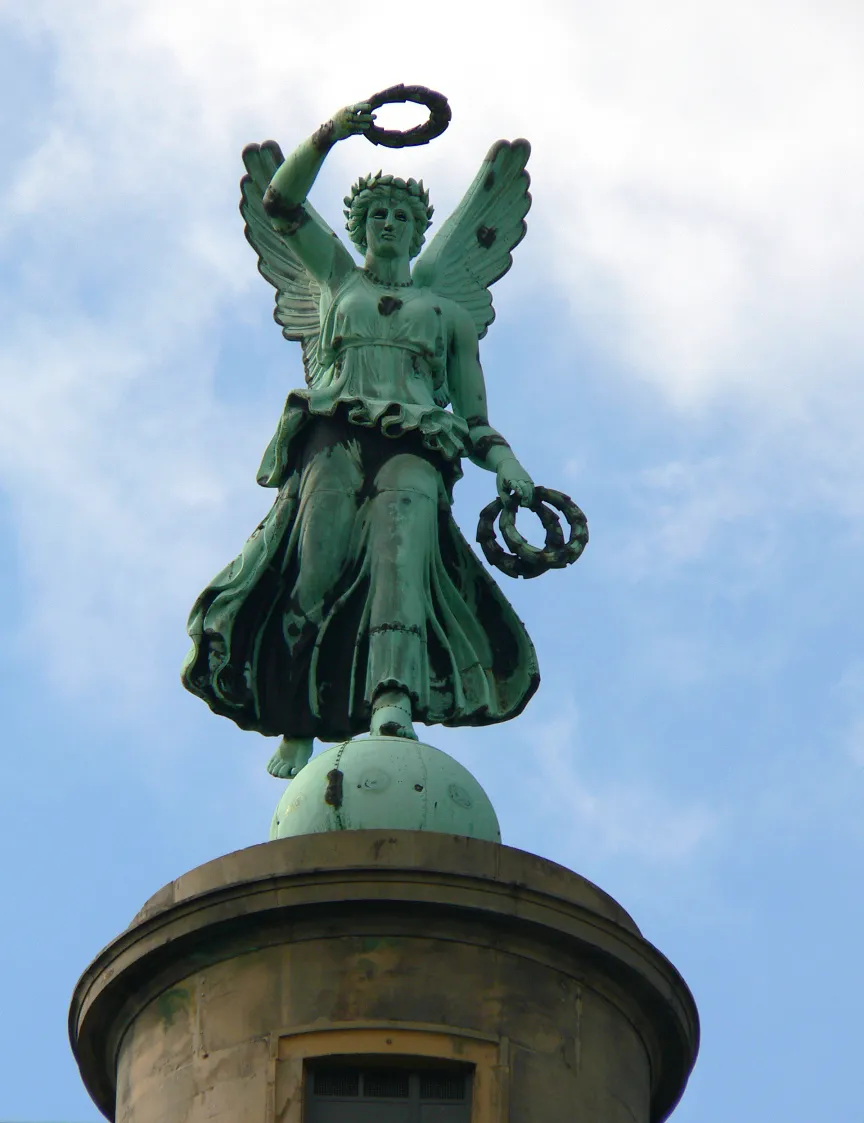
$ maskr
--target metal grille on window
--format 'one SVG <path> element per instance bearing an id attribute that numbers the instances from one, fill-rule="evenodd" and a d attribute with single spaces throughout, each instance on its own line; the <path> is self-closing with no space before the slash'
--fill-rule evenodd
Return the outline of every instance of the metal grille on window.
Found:
<path id="1" fill-rule="evenodd" d="M 456 1101 L 465 1099 L 466 1082 L 464 1074 L 450 1070 L 430 1070 L 420 1072 L 420 1100 L 441 1100 Z"/>
<path id="2" fill-rule="evenodd" d="M 360 1070 L 347 1068 L 331 1069 L 317 1069 L 314 1074 L 314 1092 L 316 1096 L 359 1096 Z"/>
<path id="3" fill-rule="evenodd" d="M 410 1072 L 406 1069 L 389 1070 L 381 1069 L 371 1069 L 363 1072 L 363 1093 L 364 1097 L 389 1098 L 409 1098 L 409 1082 Z"/>
<path id="4" fill-rule="evenodd" d="M 439 1068 L 405 1066 L 397 1068 L 370 1064 L 313 1067 L 308 1084 L 306 1123 L 469 1123 L 471 1115 L 471 1079 L 467 1066 Z"/>

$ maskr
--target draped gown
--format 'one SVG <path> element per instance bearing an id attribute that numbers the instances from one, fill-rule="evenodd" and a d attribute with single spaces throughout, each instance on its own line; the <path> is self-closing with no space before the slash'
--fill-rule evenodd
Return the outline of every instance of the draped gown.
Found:
<path id="1" fill-rule="evenodd" d="M 411 695 L 414 719 L 428 724 L 481 725 L 506 720 L 520 713 L 540 683 L 535 651 L 523 624 L 459 531 L 451 515 L 452 487 L 461 475 L 460 458 L 470 452 L 468 423 L 447 407 L 448 302 L 426 289 L 381 287 L 358 268 L 322 300 L 321 371 L 306 389 L 292 391 L 259 471 L 259 484 L 280 489 L 273 507 L 237 556 L 200 595 L 190 615 L 188 629 L 193 645 L 183 667 L 183 683 L 217 712 L 263 734 L 341 740 L 368 730 L 374 693 L 383 688 L 402 688 Z"/>

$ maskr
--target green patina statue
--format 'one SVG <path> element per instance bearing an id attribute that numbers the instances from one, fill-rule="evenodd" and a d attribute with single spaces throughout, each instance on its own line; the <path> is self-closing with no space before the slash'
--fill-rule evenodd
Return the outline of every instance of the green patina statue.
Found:
<path id="1" fill-rule="evenodd" d="M 189 618 L 192 648 L 182 671 L 185 686 L 240 727 L 283 738 L 267 769 L 275 776 L 292 778 L 310 757 L 313 738 L 341 742 L 360 733 L 415 739 L 413 724 L 482 725 L 508 720 L 522 711 L 540 682 L 535 651 L 522 623 L 462 536 L 451 515 L 451 497 L 464 457 L 497 475 L 497 512 L 510 515 L 510 542 L 522 542 L 511 523 L 515 506 L 530 506 L 543 517 L 550 557 L 564 545 L 557 522 L 544 517 L 531 478 L 505 440 L 490 424 L 477 345 L 495 316 L 488 287 L 508 270 L 530 206 L 527 141 L 496 142 L 460 205 L 416 263 L 433 211 L 422 183 L 379 173 L 360 179 L 345 199 L 348 236 L 365 259 L 361 267 L 306 199 L 328 152 L 337 141 L 376 130 L 369 101 L 342 109 L 284 161 L 275 142 L 246 147 L 241 209 L 261 273 L 277 290 L 275 316 L 287 338 L 301 342 L 307 386 L 290 392 L 276 433 L 264 456 L 257 482 L 279 490 L 273 507 L 236 558 L 200 595 Z M 583 517 L 571 536 L 569 563 L 588 539 Z"/>

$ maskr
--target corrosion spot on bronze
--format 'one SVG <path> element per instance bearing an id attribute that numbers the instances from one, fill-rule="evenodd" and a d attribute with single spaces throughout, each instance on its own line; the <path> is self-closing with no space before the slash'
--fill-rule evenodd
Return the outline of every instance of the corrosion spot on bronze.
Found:
<path id="1" fill-rule="evenodd" d="M 326 153 L 332 148 L 335 142 L 334 137 L 335 125 L 332 119 L 324 123 L 313 133 L 312 142 L 315 147 L 319 152 Z"/>
<path id="2" fill-rule="evenodd" d="M 383 297 L 379 300 L 378 307 L 379 313 L 384 316 L 388 316 L 397 311 L 403 306 L 402 300 L 388 295 Z"/>
<path id="3" fill-rule="evenodd" d="M 309 220 L 309 216 L 302 204 L 289 204 L 269 185 L 263 197 L 262 204 L 264 210 L 270 219 L 278 223 L 282 233 L 293 235 Z"/>
<path id="4" fill-rule="evenodd" d="M 336 809 L 341 807 L 343 800 L 343 773 L 338 769 L 333 769 L 327 775 L 328 782 L 324 797 L 324 801 Z"/>

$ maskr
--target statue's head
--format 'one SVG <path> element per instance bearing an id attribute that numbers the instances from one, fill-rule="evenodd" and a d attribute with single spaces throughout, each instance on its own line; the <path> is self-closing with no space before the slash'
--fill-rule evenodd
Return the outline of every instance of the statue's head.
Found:
<path id="1" fill-rule="evenodd" d="M 346 228 L 353 243 L 363 256 L 370 248 L 378 255 L 395 257 L 407 252 L 409 258 L 415 257 L 421 249 L 434 209 L 429 203 L 429 192 L 413 178 L 406 180 L 390 175 L 379 173 L 360 178 L 345 198 Z"/>

